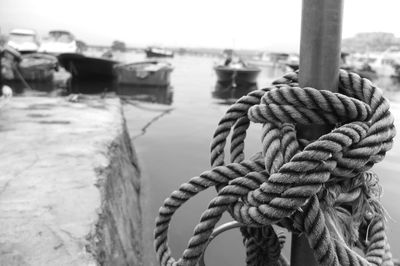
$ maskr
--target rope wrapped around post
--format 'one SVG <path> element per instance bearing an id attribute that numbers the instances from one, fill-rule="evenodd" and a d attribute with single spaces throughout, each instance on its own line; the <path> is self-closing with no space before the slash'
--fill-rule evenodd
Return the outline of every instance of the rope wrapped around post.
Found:
<path id="1" fill-rule="evenodd" d="M 274 230 L 272 223 L 291 231 L 305 234 L 319 265 L 393 265 L 391 253 L 385 232 L 384 213 L 379 201 L 380 189 L 376 175 L 369 171 L 375 163 L 380 162 L 391 147 L 395 135 L 394 120 L 389 110 L 389 104 L 380 90 L 369 81 L 355 74 L 340 70 L 339 93 L 309 88 L 298 88 L 298 73 L 290 73 L 277 80 L 268 88 L 251 92 L 232 105 L 220 121 L 214 135 L 211 147 L 211 169 L 183 184 L 165 200 L 156 220 L 155 237 L 155 248 L 160 265 L 196 265 L 203 253 L 214 228 L 224 212 L 229 212 L 233 219 L 240 223 L 246 249 L 246 265 L 288 265 L 287 260 L 281 255 L 282 239 Z M 179 260 L 173 259 L 168 243 L 168 229 L 174 212 L 194 195 L 212 186 L 217 187 L 218 195 L 210 201 L 208 208 L 203 212 L 185 251 Z M 307 124 L 335 124 L 335 129 L 312 142 L 296 138 L 296 123 Z M 251 122 L 262 124 L 261 151 L 249 159 L 245 160 L 244 149 L 246 132 Z M 231 133 L 230 163 L 225 164 L 224 148 Z M 364 252 L 364 257 L 354 251 L 355 246 Z"/>

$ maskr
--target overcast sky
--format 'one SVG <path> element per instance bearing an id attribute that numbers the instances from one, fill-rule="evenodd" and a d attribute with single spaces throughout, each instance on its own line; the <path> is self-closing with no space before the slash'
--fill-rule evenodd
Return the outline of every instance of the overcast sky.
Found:
<path id="1" fill-rule="evenodd" d="M 29 28 L 34 29 L 43 37 L 49 30 L 58 29 L 70 30 L 77 38 L 89 44 L 99 44 L 110 45 L 112 41 L 117 39 L 125 42 L 129 45 L 152 45 L 231 48 L 241 48 L 295 51 L 299 50 L 301 12 L 302 0 L 140 0 L 0 0 L 0 27 L 3 34 L 7 33 L 13 28 Z M 400 0 L 344 0 L 343 37 L 350 37 L 359 32 L 373 32 L 378 31 L 391 32 L 400 38 Z"/>

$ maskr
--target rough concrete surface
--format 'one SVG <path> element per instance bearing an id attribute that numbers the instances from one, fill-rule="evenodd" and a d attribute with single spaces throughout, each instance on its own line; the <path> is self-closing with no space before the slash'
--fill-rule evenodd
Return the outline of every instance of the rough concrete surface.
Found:
<path id="1" fill-rule="evenodd" d="M 0 148 L 1 153 L 0 168 L 0 265 L 142 265 L 142 231 L 140 201 L 140 176 L 135 153 L 132 149 L 118 98 L 102 98 L 92 96 L 71 103 L 64 98 L 52 98 L 32 97 L 14 98 L 0 109 Z"/>

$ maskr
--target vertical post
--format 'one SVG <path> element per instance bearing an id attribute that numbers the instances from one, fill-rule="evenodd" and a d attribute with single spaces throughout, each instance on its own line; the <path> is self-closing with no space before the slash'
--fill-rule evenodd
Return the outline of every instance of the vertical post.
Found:
<path id="1" fill-rule="evenodd" d="M 341 43 L 343 0 L 303 0 L 302 13 L 300 55 L 299 78 L 299 83 L 300 87 L 312 87 L 319 90 L 323 90 L 337 91 L 339 71 Z M 296 266 L 312 266 L 317 264 L 314 258 L 312 250 L 309 246 L 307 239 L 303 236 L 292 234 L 291 258 L 291 265 Z M 333 126 L 327 125 L 320 126 L 316 125 L 311 126 L 297 125 L 298 138 L 314 140 L 331 130 Z"/>
<path id="2" fill-rule="evenodd" d="M 3 63 L 2 63 L 4 51 L 2 47 L 0 47 L 0 90 L 2 90 L 3 86 L 3 77 L 2 73 L 3 69 Z"/>

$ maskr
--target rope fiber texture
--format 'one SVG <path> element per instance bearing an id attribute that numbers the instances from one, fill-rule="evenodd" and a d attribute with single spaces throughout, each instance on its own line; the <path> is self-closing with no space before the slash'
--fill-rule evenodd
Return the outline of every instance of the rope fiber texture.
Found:
<path id="1" fill-rule="evenodd" d="M 298 72 L 289 73 L 272 83 L 270 87 L 252 92 L 241 98 L 229 108 L 217 126 L 211 145 L 211 169 L 183 184 L 164 201 L 156 221 L 154 245 L 160 265 L 196 265 L 205 250 L 212 232 L 224 212 L 228 212 L 240 225 L 246 251 L 246 264 L 251 266 L 272 265 L 290 265 L 280 252 L 285 239 L 275 229 L 281 227 L 306 236 L 318 265 L 393 265 L 392 256 L 385 232 L 384 212 L 379 202 L 380 189 L 377 176 L 370 170 L 374 164 L 380 162 L 391 147 L 395 135 L 394 120 L 389 110 L 389 104 L 380 90 L 369 81 L 355 74 L 340 70 L 338 93 L 310 88 L 298 88 Z M 203 212 L 185 251 L 179 260 L 173 259 L 168 243 L 168 229 L 173 215 L 185 202 L 198 193 L 214 185 L 217 189 L 218 195 L 210 201 L 207 209 Z M 262 124 L 261 151 L 246 160 L 244 152 L 246 132 L 251 122 Z M 296 124 L 310 125 L 321 124 L 335 125 L 332 131 L 311 142 L 296 137 Z M 225 164 L 226 156 L 224 150 L 230 134 L 230 162 Z"/>

